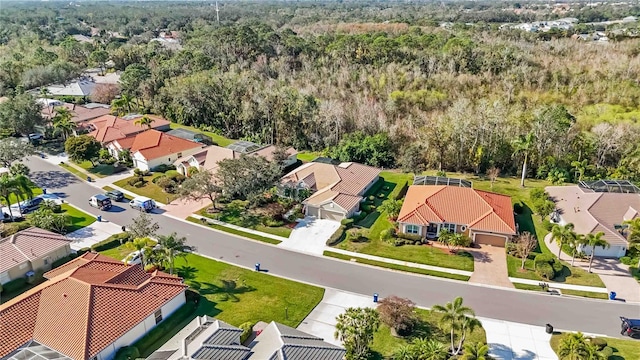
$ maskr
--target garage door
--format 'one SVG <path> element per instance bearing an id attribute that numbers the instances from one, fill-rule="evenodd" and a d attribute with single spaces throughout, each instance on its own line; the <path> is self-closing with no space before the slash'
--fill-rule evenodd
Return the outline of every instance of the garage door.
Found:
<path id="1" fill-rule="evenodd" d="M 475 237 L 475 243 L 480 244 L 490 245 L 500 247 L 505 247 L 506 240 L 504 236 L 493 235 L 487 234 L 476 234 Z"/>
<path id="2" fill-rule="evenodd" d="M 321 218 L 331 220 L 340 221 L 345 218 L 345 214 L 342 213 L 325 210 L 323 209 L 321 214 Z"/>
<path id="3" fill-rule="evenodd" d="M 319 209 L 318 207 L 312 206 L 307 206 L 306 214 L 307 216 L 311 216 L 318 217 Z"/>

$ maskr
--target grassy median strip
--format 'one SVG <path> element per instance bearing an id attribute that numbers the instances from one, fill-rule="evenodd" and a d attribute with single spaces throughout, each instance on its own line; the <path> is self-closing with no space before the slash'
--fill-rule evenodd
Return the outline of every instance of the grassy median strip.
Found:
<path id="1" fill-rule="evenodd" d="M 432 276 L 464 281 L 468 281 L 470 277 L 468 276 L 435 271 L 417 268 L 371 260 L 338 253 L 330 251 L 324 251 L 322 255 L 348 261 L 356 260 L 354 262 L 380 267 L 396 270 Z"/>
<path id="2" fill-rule="evenodd" d="M 185 220 L 203 225 L 208 226 L 214 229 L 218 230 L 232 234 L 252 239 L 271 244 L 278 244 L 282 241 L 274 239 L 265 237 L 251 233 L 246 232 L 220 225 L 208 223 L 202 221 L 193 217 L 189 217 Z"/>
<path id="3" fill-rule="evenodd" d="M 66 164 L 67 163 L 60 163 L 59 166 L 63 168 L 69 172 L 75 175 L 84 180 L 86 180 L 86 179 L 88 175 L 85 173 L 80 171 L 74 167 Z"/>
<path id="4" fill-rule="evenodd" d="M 608 295 L 604 293 L 592 292 L 575 290 L 563 289 L 559 289 L 563 295 L 568 295 L 584 297 L 598 299 L 608 299 Z M 524 290 L 537 291 L 542 292 L 542 289 L 537 285 L 522 284 L 518 283 L 513 283 L 516 289 Z M 553 288 L 553 286 L 550 287 Z"/>

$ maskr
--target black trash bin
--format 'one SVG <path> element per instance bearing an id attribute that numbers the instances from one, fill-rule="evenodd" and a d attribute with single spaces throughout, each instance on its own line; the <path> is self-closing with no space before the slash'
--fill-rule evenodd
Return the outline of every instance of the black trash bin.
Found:
<path id="1" fill-rule="evenodd" d="M 552 334 L 553 332 L 553 326 L 550 324 L 546 324 L 546 333 L 548 334 Z"/>

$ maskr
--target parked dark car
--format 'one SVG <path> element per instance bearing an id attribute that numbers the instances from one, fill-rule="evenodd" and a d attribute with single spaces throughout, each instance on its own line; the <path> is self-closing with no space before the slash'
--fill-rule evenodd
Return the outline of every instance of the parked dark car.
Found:
<path id="1" fill-rule="evenodd" d="M 633 338 L 640 338 L 640 319 L 629 319 L 624 317 L 620 317 L 622 322 L 621 327 L 621 334 L 626 335 Z"/>
<path id="2" fill-rule="evenodd" d="M 117 190 L 110 190 L 112 191 L 108 191 L 105 195 L 110 198 L 114 201 L 124 201 L 125 197 L 123 193 L 121 191 Z"/>

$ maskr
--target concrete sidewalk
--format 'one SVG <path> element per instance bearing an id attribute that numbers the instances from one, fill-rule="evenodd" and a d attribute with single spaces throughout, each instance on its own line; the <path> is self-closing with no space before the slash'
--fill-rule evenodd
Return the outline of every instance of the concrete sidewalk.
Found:
<path id="1" fill-rule="evenodd" d="M 78 250 L 90 247 L 95 244 L 106 239 L 112 235 L 117 234 L 122 232 L 121 226 L 115 224 L 108 221 L 103 221 L 101 222 L 95 222 L 88 226 L 75 231 L 66 235 L 66 237 L 72 240 L 71 247 L 72 250 Z"/>
<path id="2" fill-rule="evenodd" d="M 577 285 L 567 284 L 552 282 L 546 282 L 550 288 L 563 289 L 569 290 L 584 291 L 600 293 L 609 293 L 607 288 L 596 287 Z M 542 281 L 510 277 L 509 280 L 513 283 L 517 283 L 531 285 L 539 285 Z"/>
<path id="3" fill-rule="evenodd" d="M 367 259 L 387 263 L 428 270 L 460 275 L 467 276 L 471 276 L 473 272 L 462 270 L 440 267 L 416 263 L 403 261 L 392 259 L 366 254 L 353 252 L 335 248 L 330 247 L 326 247 L 325 250 L 355 257 Z"/>

